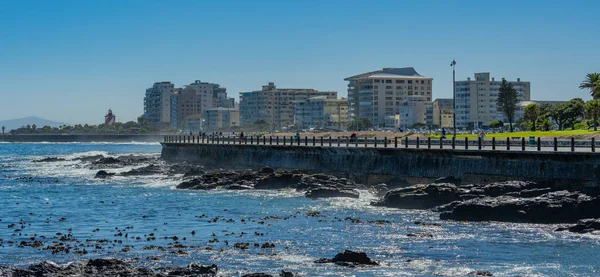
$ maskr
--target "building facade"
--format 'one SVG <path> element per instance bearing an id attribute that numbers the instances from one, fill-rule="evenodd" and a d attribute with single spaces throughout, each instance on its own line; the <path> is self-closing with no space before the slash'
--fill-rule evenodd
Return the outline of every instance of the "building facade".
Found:
<path id="1" fill-rule="evenodd" d="M 418 74 L 414 68 L 410 67 L 403 68 L 386 68 L 349 77 L 344 80 L 349 82 L 348 87 L 349 115 L 350 120 L 357 118 L 368 118 L 373 125 L 381 127 L 394 127 L 398 124 L 396 114 L 402 118 L 401 107 L 406 113 L 409 106 L 412 114 L 412 109 L 423 109 L 413 112 L 419 115 L 414 117 L 414 121 L 406 125 L 412 125 L 418 123 L 426 125 L 427 121 L 426 103 L 431 103 L 432 99 L 432 83 L 433 79 Z M 405 103 L 410 101 L 419 102 L 425 102 L 423 105 L 419 104 L 414 105 Z"/>
<path id="2" fill-rule="evenodd" d="M 444 99 L 438 98 L 433 103 L 433 126 L 437 128 L 453 128 L 454 109 L 453 104 L 453 99 Z"/>
<path id="3" fill-rule="evenodd" d="M 398 116 L 394 116 L 394 127 L 400 129 L 406 129 L 414 127 L 416 125 L 429 126 L 433 126 L 433 104 L 429 101 L 419 98 L 415 99 L 411 99 L 408 101 L 404 101 L 400 102 L 399 111 L 397 115 Z"/>
<path id="4" fill-rule="evenodd" d="M 239 126 L 240 120 L 240 113 L 239 109 L 233 108 L 227 108 L 220 107 L 208 109 L 203 112 L 204 125 L 204 129 L 210 131 L 236 126 Z"/>
<path id="5" fill-rule="evenodd" d="M 170 82 L 166 81 L 164 82 L 155 82 L 151 88 L 146 89 L 144 100 L 144 112 L 143 117 L 156 128 L 164 128 L 170 126 L 171 112 L 171 95 L 174 89 L 174 85 Z"/>
<path id="6" fill-rule="evenodd" d="M 337 99 L 337 92 L 329 91 L 320 91 L 312 89 L 277 88 L 274 83 L 270 82 L 259 91 L 247 92 L 240 93 L 240 101 L 239 105 L 240 115 L 240 126 L 248 126 L 257 123 L 265 123 L 269 125 L 274 129 L 289 125 L 294 122 L 295 109 L 294 102 L 318 96 L 324 96 L 329 99 Z"/>
<path id="7" fill-rule="evenodd" d="M 498 108 L 496 102 L 502 80 L 496 80 L 492 77 L 490 80 L 490 72 L 475 73 L 474 80 L 468 77 L 466 81 L 456 81 L 456 110 L 455 112 L 457 128 L 464 129 L 473 129 L 488 125 L 495 120 L 507 121 L 502 112 Z M 530 82 L 521 81 L 518 77 L 516 81 L 508 81 L 513 85 L 519 96 L 519 101 L 526 101 L 530 100 Z"/>
<path id="8" fill-rule="evenodd" d="M 348 102 L 346 98 L 338 99 L 330 99 L 325 96 L 320 96 L 302 100 L 294 101 L 295 109 L 294 124 L 295 124 L 303 128 L 325 127 L 329 127 L 341 129 L 342 127 L 347 125 L 348 121 Z"/>

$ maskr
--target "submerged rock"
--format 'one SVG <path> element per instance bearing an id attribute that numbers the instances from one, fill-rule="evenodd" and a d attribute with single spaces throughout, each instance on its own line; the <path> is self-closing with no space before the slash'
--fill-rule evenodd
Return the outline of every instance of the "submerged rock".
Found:
<path id="1" fill-rule="evenodd" d="M 333 259 L 329 259 L 323 258 L 315 261 L 315 263 L 335 263 L 338 265 L 346 266 L 367 265 L 379 265 L 378 261 L 373 260 L 367 256 L 364 252 L 355 252 L 350 250 L 346 250 L 342 253 L 338 253 Z"/>
<path id="2" fill-rule="evenodd" d="M 435 184 L 444 183 L 448 183 L 457 185 L 461 183 L 461 180 L 462 179 L 451 176 L 447 176 L 449 177 L 442 177 L 435 180 L 434 181 L 433 183 Z"/>
<path id="3" fill-rule="evenodd" d="M 578 221 L 576 225 L 570 227 L 564 228 L 559 228 L 554 231 L 568 231 L 576 233 L 582 233 L 580 234 L 591 233 L 596 231 L 600 231 L 600 219 L 596 218 L 597 219 L 583 219 Z"/>
<path id="4" fill-rule="evenodd" d="M 136 176 L 151 175 L 162 174 L 163 170 L 160 166 L 152 164 L 147 166 L 139 168 L 133 169 L 129 171 L 121 173 L 122 176 Z"/>
<path id="5" fill-rule="evenodd" d="M 67 160 L 63 158 L 53 157 L 47 157 L 42 159 L 36 160 L 31 161 L 34 162 L 39 163 L 44 162 L 52 162 L 65 161 Z"/>
<path id="6" fill-rule="evenodd" d="M 338 197 L 359 198 L 359 193 L 356 192 L 351 190 L 345 190 L 336 188 L 324 187 L 323 188 L 319 188 L 310 190 L 311 191 L 306 192 L 305 196 L 312 199 L 325 198 Z"/>
<path id="7" fill-rule="evenodd" d="M 108 173 L 107 171 L 101 170 L 96 173 L 95 178 L 100 179 L 105 179 L 115 175 L 115 173 Z"/>

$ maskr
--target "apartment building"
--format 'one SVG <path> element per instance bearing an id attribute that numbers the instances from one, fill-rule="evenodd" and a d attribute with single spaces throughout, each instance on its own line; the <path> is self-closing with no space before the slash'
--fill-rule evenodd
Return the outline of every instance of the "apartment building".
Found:
<path id="1" fill-rule="evenodd" d="M 411 122 L 405 125 L 412 125 L 416 123 L 427 124 L 427 119 L 426 103 L 431 103 L 432 99 L 432 83 L 433 79 L 421 75 L 412 67 L 405 67 L 403 68 L 386 68 L 349 77 L 344 80 L 349 82 L 348 87 L 349 115 L 350 121 L 354 118 L 368 118 L 373 125 L 381 127 L 394 127 L 398 124 L 396 115 L 401 115 L 401 109 L 403 106 L 405 115 L 409 106 L 412 113 L 419 116 L 411 117 Z M 421 104 L 407 104 L 408 101 L 425 102 Z"/>
<path id="2" fill-rule="evenodd" d="M 274 128 L 280 128 L 294 122 L 295 109 L 294 102 L 318 96 L 324 96 L 329 99 L 337 99 L 337 92 L 331 91 L 320 91 L 312 89 L 290 88 L 279 88 L 271 81 L 268 85 L 264 85 L 261 90 L 249 92 L 241 92 L 239 105 L 240 115 L 240 126 L 246 126 L 254 124 L 257 122 L 263 121 Z"/>
<path id="3" fill-rule="evenodd" d="M 155 82 L 151 88 L 146 89 L 144 100 L 144 112 L 143 117 L 151 124 L 158 128 L 163 128 L 170 125 L 171 111 L 170 97 L 174 89 L 174 84 L 165 80 L 164 82 Z"/>
<path id="4" fill-rule="evenodd" d="M 409 100 L 400 102 L 399 110 L 398 114 L 394 116 L 395 123 L 394 128 L 404 129 L 411 128 L 415 125 L 433 126 L 433 104 L 429 101 L 427 101 L 421 98 L 417 98 L 413 99 L 409 96 Z"/>
<path id="5" fill-rule="evenodd" d="M 205 130 L 210 131 L 235 126 L 239 126 L 240 120 L 240 113 L 239 109 L 235 108 L 227 108 L 220 107 L 208 109 L 203 112 L 203 122 Z"/>
<path id="6" fill-rule="evenodd" d="M 348 102 L 346 98 L 338 99 L 330 99 L 325 96 L 319 96 L 302 100 L 294 101 L 295 109 L 294 124 L 302 127 L 303 128 L 326 127 L 338 128 L 340 129 L 348 123 Z"/>
<path id="7" fill-rule="evenodd" d="M 188 127 L 184 119 L 185 119 L 193 115 L 201 115 L 202 111 L 202 95 L 197 94 L 196 90 L 192 88 L 187 87 L 185 88 L 181 88 L 175 89 L 173 94 L 171 96 L 171 127 L 175 129 L 184 129 Z"/>
<path id="8" fill-rule="evenodd" d="M 471 129 L 483 126 L 488 125 L 495 120 L 507 121 L 502 112 L 498 108 L 496 102 L 502 80 L 496 80 L 492 77 L 490 80 L 490 72 L 474 73 L 474 81 L 469 78 L 465 81 L 456 81 L 456 112 L 455 112 L 457 128 L 464 129 Z M 530 101 L 530 82 L 521 81 L 518 77 L 516 81 L 508 81 L 513 85 L 519 96 L 520 101 Z"/>
<path id="9" fill-rule="evenodd" d="M 433 126 L 440 128 L 452 128 L 453 126 L 454 114 L 453 99 L 443 99 L 439 98 L 433 101 Z"/>

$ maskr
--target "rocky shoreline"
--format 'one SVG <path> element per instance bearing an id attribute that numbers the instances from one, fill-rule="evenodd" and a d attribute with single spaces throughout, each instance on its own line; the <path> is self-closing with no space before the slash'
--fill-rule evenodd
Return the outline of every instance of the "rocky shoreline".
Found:
<path id="1" fill-rule="evenodd" d="M 568 191 L 556 186 L 550 182 L 539 183 L 520 181 L 514 181 L 485 184 L 462 184 L 460 179 L 452 177 L 441 178 L 429 184 L 421 184 L 392 189 L 385 184 L 367 186 L 350 179 L 322 173 L 314 173 L 298 170 L 277 170 L 273 168 L 265 167 L 258 169 L 230 170 L 211 165 L 186 164 L 168 164 L 157 157 L 137 156 L 130 156 L 115 157 L 94 156 L 79 158 L 83 164 L 93 170 L 99 170 L 95 177 L 101 179 L 111 178 L 115 176 L 146 176 L 160 174 L 168 176 L 181 175 L 181 181 L 175 188 L 191 190 L 250 190 L 254 189 L 267 190 L 292 189 L 304 193 L 306 197 L 313 199 L 337 197 L 360 198 L 360 190 L 367 190 L 376 195 L 383 195 L 380 200 L 374 201 L 371 205 L 402 209 L 413 209 L 432 210 L 440 213 L 440 219 L 445 220 L 470 221 L 491 221 L 525 223 L 577 223 L 581 220 L 591 220 L 600 217 L 600 197 L 597 189 L 586 191 Z M 129 171 L 118 173 L 109 171 L 126 166 L 140 166 Z M 65 160 L 57 157 L 48 157 L 35 162 L 57 162 Z M 584 230 L 599 230 L 597 224 L 592 224 Z"/>
<path id="2" fill-rule="evenodd" d="M 216 276 L 219 272 L 219 268 L 216 264 L 208 265 L 203 265 L 195 263 L 191 263 L 186 267 L 164 267 L 153 269 L 135 266 L 131 261 L 118 259 L 92 259 L 85 261 L 81 261 L 65 264 L 57 264 L 50 261 L 46 261 L 36 264 L 31 265 L 26 268 L 12 268 L 0 266 L 0 277 L 77 277 L 81 276 L 98 277 L 130 276 L 153 277 L 166 277 L 170 276 L 191 277 L 211 277 Z M 348 249 L 331 259 L 324 258 L 314 261 L 314 263 L 333 263 L 339 266 L 347 267 L 368 266 L 379 266 L 378 262 L 372 259 L 362 252 L 355 252 Z M 279 269 L 276 275 L 261 272 L 257 273 L 248 273 L 240 276 L 243 277 L 272 277 L 276 276 L 287 277 L 292 277 L 296 275 L 293 272 Z"/>

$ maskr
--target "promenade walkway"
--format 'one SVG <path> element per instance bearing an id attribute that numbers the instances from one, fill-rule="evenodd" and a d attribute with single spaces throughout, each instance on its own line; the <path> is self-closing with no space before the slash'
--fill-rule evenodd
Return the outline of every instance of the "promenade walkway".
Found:
<path id="1" fill-rule="evenodd" d="M 580 152 L 595 153 L 598 145 L 594 138 L 590 140 L 562 139 L 549 139 L 534 138 L 530 139 L 518 138 L 502 140 L 490 139 L 480 140 L 466 139 L 462 140 L 444 139 L 418 139 L 377 137 L 352 139 L 348 137 L 303 137 L 299 139 L 295 137 L 267 136 L 247 136 L 242 140 L 237 136 L 199 136 L 177 135 L 168 135 L 164 137 L 163 143 L 184 144 L 223 144 L 236 145 L 240 144 L 251 145 L 292 146 L 317 147 L 352 147 L 412 149 L 432 149 L 474 151 L 555 152 Z"/>

